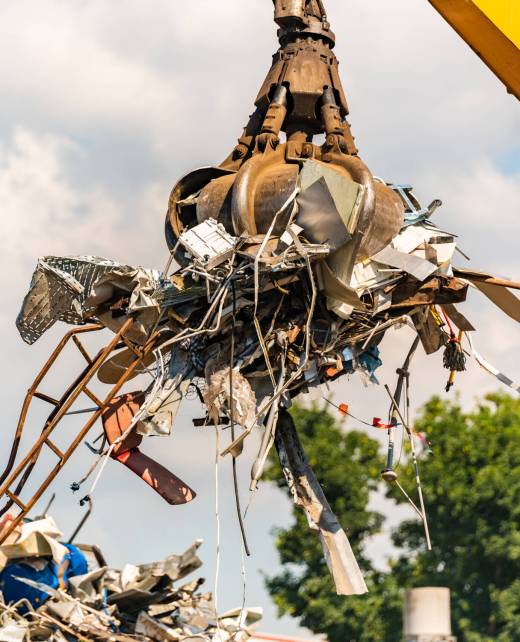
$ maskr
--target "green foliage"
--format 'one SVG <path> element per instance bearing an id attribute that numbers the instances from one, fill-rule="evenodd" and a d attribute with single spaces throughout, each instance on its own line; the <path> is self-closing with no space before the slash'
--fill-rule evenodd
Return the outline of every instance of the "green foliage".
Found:
<path id="1" fill-rule="evenodd" d="M 323 557 L 323 552 L 317 535 L 308 528 L 305 517 L 299 509 L 294 511 L 295 522 L 290 529 L 278 531 L 276 543 L 284 570 L 282 574 L 267 580 L 269 590 L 281 614 L 289 614 L 299 619 L 302 625 L 314 631 L 327 634 L 330 642 L 399 642 L 400 636 L 392 636 L 392 630 L 399 630 L 401 607 L 393 577 L 375 572 L 364 555 L 363 544 L 367 538 L 379 532 L 383 521 L 383 515 L 368 509 L 369 495 L 378 488 L 383 462 L 377 442 L 361 432 L 343 429 L 329 412 L 314 405 L 309 409 L 296 405 L 291 412 L 310 464 L 313 468 L 335 513 L 344 527 L 371 589 L 369 596 L 346 598 L 337 596 Z M 282 488 L 286 486 L 275 454 L 266 475 Z"/>
<path id="2" fill-rule="evenodd" d="M 368 596 L 349 598 L 336 596 L 324 562 L 318 538 L 309 530 L 299 508 L 294 511 L 295 522 L 290 529 L 278 531 L 276 542 L 284 572 L 266 581 L 281 614 L 291 614 L 312 631 L 328 635 L 329 642 L 399 642 L 401 638 L 401 609 L 404 589 L 416 586 L 448 586 L 452 591 L 454 633 L 461 642 L 513 642 L 520 639 L 520 402 L 505 395 L 488 395 L 473 413 L 464 413 L 458 405 L 434 398 L 424 407 L 415 426 L 416 431 L 428 433 L 434 453 L 421 455 L 420 465 L 434 549 L 431 553 L 426 551 L 422 526 L 418 521 L 408 521 L 401 524 L 392 536 L 401 553 L 388 573 L 377 572 L 363 553 L 363 545 L 367 538 L 379 531 L 383 523 L 382 515 L 368 509 L 369 495 L 377 489 L 383 464 L 378 444 L 365 434 L 340 426 L 326 409 L 295 407 L 292 413 L 309 460 L 322 484 L 328 499 L 347 533 L 366 576 L 370 591 Z M 400 481 L 411 496 L 417 496 L 410 460 L 406 458 L 398 471 Z M 285 487 L 274 455 L 268 473 L 270 479 Z M 407 502 L 397 487 L 388 487 L 388 496 L 399 503 Z"/>
<path id="3" fill-rule="evenodd" d="M 403 523 L 394 536 L 395 543 L 410 555 L 400 557 L 395 569 L 396 576 L 407 585 L 438 585 L 451 587 L 455 633 L 460 640 L 470 642 L 507 642 L 520 639 L 520 544 L 520 401 L 503 395 L 490 395 L 474 412 L 465 414 L 456 404 L 446 404 L 436 397 L 427 403 L 416 425 L 416 430 L 427 432 L 433 444 L 434 455 L 428 457 L 421 466 L 434 549 L 432 553 L 425 552 L 421 526 L 416 522 Z M 403 484 L 408 492 L 415 492 L 409 465 L 401 474 Z M 402 502 L 396 489 L 392 488 L 390 495 Z"/>

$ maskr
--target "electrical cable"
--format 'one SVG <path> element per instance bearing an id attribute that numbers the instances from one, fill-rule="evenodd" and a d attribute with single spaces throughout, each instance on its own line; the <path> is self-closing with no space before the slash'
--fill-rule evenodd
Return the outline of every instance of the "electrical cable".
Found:
<path id="1" fill-rule="evenodd" d="M 215 515 L 216 537 L 216 560 L 214 586 L 214 601 L 216 616 L 217 630 L 220 640 L 221 636 L 220 624 L 218 614 L 219 585 L 220 565 L 221 554 L 220 545 L 220 537 L 221 533 L 220 526 L 220 515 L 219 492 L 219 470 L 220 448 L 220 436 L 217 423 L 215 423 L 216 448 L 215 455 Z"/>
<path id="2" fill-rule="evenodd" d="M 104 471 L 107 463 L 113 451 L 116 446 L 116 442 L 113 442 L 109 447 L 105 455 L 103 455 L 103 461 L 100 469 L 97 474 L 89 492 L 85 499 L 90 498 L 93 494 Z"/>
<path id="3" fill-rule="evenodd" d="M 358 418 L 350 413 L 349 411 L 345 411 L 337 405 L 324 396 L 322 394 L 322 399 L 338 410 L 342 414 L 349 417 L 362 424 L 370 428 L 374 428 L 374 423 L 370 423 Z"/>
<path id="4" fill-rule="evenodd" d="M 395 410 L 399 416 L 408 435 L 412 453 L 412 459 L 416 480 L 416 484 L 420 502 L 420 506 L 428 551 L 431 551 L 432 549 L 428 523 L 420 476 L 416 450 L 412 432 L 404 418 L 387 384 L 385 388 L 391 400 Z"/>
<path id="5" fill-rule="evenodd" d="M 233 401 L 233 374 L 235 350 L 236 309 L 236 294 L 234 281 L 232 283 L 232 302 L 233 308 L 232 319 L 230 359 L 229 377 L 230 393 L 230 410 L 231 438 L 233 442 L 235 438 L 234 404 Z M 245 551 L 248 557 L 251 555 L 247 540 L 244 523 L 243 523 L 238 482 L 237 465 L 236 457 L 232 455 L 232 462 L 233 480 L 236 506 L 242 541 Z"/>
<path id="6" fill-rule="evenodd" d="M 290 217 L 291 219 L 296 207 L 296 197 L 300 189 L 296 188 L 279 210 L 274 215 L 270 225 L 257 253 L 255 257 L 254 266 L 254 308 L 253 319 L 260 345 L 264 354 L 264 358 L 266 363 L 273 388 L 277 385 L 270 360 L 268 351 L 265 344 L 257 314 L 258 310 L 259 288 L 259 261 L 272 234 L 279 216 L 292 202 L 293 208 Z"/>

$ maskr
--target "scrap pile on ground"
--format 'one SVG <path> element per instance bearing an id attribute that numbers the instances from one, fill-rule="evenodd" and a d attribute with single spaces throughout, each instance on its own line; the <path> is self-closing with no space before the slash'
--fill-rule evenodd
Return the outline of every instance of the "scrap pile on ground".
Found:
<path id="1" fill-rule="evenodd" d="M 199 592 L 204 580 L 198 579 L 182 583 L 184 579 L 200 567 L 201 562 L 196 553 L 200 540 L 180 556 L 173 555 L 160 562 L 136 566 L 128 564 L 120 571 L 107 567 L 100 550 L 95 547 L 60 543 L 61 535 L 53 519 L 47 516 L 24 524 L 14 532 L 0 549 L 0 642 L 49 641 L 53 642 L 99 640 L 156 642 L 165 641 L 208 642 L 245 642 L 252 636 L 251 627 L 262 618 L 259 609 L 240 609 L 217 617 L 211 594 Z"/>

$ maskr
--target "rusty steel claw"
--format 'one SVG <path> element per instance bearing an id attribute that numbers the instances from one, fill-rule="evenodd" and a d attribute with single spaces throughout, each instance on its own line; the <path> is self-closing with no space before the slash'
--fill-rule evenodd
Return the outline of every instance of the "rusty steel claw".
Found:
<path id="1" fill-rule="evenodd" d="M 168 246 L 172 249 L 183 231 L 210 218 L 220 221 L 229 233 L 236 236 L 266 234 L 275 214 L 296 188 L 299 174 L 305 162 L 311 158 L 364 188 L 364 201 L 361 206 L 357 230 L 348 253 L 350 263 L 370 257 L 388 244 L 403 224 L 404 207 L 398 196 L 385 184 L 375 179 L 372 173 L 357 155 L 357 149 L 347 120 L 348 106 L 338 71 L 338 62 L 333 52 L 335 43 L 322 0 L 273 0 L 280 47 L 255 101 L 256 108 L 235 148 L 220 167 L 204 168 L 188 174 L 172 189 L 166 223 Z M 283 233 L 287 220 L 286 214 L 280 217 L 273 232 L 275 236 Z M 337 270 L 334 263 L 346 259 L 340 256 L 331 262 L 331 268 L 340 278 L 348 276 L 348 269 Z M 326 135 L 323 144 L 317 145 L 313 138 L 319 134 Z"/>

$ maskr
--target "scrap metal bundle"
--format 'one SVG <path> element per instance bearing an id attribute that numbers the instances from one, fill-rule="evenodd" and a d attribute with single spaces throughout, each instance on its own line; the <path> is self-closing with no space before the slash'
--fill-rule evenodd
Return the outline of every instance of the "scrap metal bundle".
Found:
<path id="1" fill-rule="evenodd" d="M 258 426 L 264 433 L 251 473 L 251 491 L 256 489 L 271 447 L 275 445 L 295 501 L 305 510 L 311 527 L 318 533 L 339 594 L 364 593 L 367 587 L 347 540 L 306 460 L 288 410 L 293 398 L 313 387 L 356 373 L 373 382 L 381 360 L 378 346 L 389 327 L 412 326 L 428 355 L 445 347 L 445 366 L 451 371 L 449 385 L 466 364 L 461 335 L 474 329 L 454 305 L 464 301 L 471 282 L 515 319 L 520 320 L 520 304 L 507 287 L 516 285 L 468 270 L 453 270 L 456 237 L 431 220 L 441 203 L 435 199 L 427 209 L 419 204 L 410 186 L 389 184 L 375 177 L 360 159 L 346 116 L 349 112 L 333 50 L 335 41 L 321 0 L 274 0 L 280 48 L 256 100 L 256 109 L 235 148 L 219 167 L 198 169 L 181 179 L 172 191 L 165 226 L 170 259 L 163 273 L 122 265 L 95 257 L 47 257 L 40 260 L 17 323 L 23 339 L 31 344 L 58 320 L 76 324 L 94 321 L 117 333 L 126 333 L 118 351 L 95 370 L 101 383 L 116 384 L 124 371 L 153 373 L 153 380 L 147 390 L 128 391 L 99 405 L 110 456 L 129 467 L 173 505 L 193 500 L 195 494 L 187 485 L 138 450 L 144 435 L 170 435 L 179 406 L 189 389 L 197 391 L 208 412 L 200 424 L 231 425 L 232 442 L 221 454 L 239 456 L 247 436 Z M 326 136 L 321 146 L 312 141 L 319 133 Z"/>
<path id="2" fill-rule="evenodd" d="M 201 578 L 185 583 L 180 582 L 203 565 L 196 553 L 202 542 L 198 541 L 180 556 L 173 555 L 160 562 L 135 566 L 127 563 L 120 571 L 108 567 L 97 547 L 65 544 L 60 542 L 61 535 L 52 517 L 45 516 L 33 522 L 24 523 L 0 549 L 0 640 L 4 642 L 110 640 L 117 642 L 136 640 L 144 642 L 179 641 L 192 642 L 246 642 L 252 636 L 252 628 L 261 618 L 261 609 L 240 609 L 217 616 L 211 594 L 198 591 L 205 581 Z"/>

